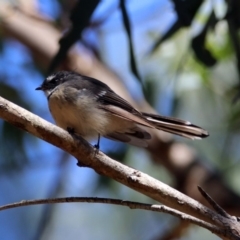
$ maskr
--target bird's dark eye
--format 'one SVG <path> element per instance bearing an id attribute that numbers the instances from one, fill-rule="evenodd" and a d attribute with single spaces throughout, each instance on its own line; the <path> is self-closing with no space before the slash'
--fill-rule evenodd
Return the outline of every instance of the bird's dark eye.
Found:
<path id="1" fill-rule="evenodd" d="M 54 78 L 49 82 L 52 84 L 56 84 L 58 81 L 58 79 Z"/>

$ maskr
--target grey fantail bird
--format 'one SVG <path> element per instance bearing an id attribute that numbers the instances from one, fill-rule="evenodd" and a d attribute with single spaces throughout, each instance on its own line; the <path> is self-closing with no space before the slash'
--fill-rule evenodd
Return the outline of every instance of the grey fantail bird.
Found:
<path id="1" fill-rule="evenodd" d="M 71 130 L 75 133 L 80 135 L 84 138 L 89 139 L 103 136 L 110 139 L 127 143 L 141 147 L 148 147 L 148 140 L 152 138 L 147 129 L 156 129 L 175 134 L 192 139 L 200 139 L 208 136 L 208 132 L 201 128 L 188 122 L 174 118 L 153 114 L 141 112 L 136 109 L 129 103 L 114 92 L 112 89 L 102 82 L 96 79 L 78 74 L 78 73 L 67 71 L 60 71 L 48 76 L 44 81 L 41 86 L 35 89 L 44 91 L 47 97 L 50 111 L 57 125 L 66 130 Z"/>

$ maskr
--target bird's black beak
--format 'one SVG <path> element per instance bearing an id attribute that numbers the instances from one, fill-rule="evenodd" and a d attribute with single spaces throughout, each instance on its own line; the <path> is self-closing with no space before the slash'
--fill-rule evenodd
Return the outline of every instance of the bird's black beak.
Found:
<path id="1" fill-rule="evenodd" d="M 36 90 L 43 90 L 42 86 L 40 86 L 35 89 Z"/>

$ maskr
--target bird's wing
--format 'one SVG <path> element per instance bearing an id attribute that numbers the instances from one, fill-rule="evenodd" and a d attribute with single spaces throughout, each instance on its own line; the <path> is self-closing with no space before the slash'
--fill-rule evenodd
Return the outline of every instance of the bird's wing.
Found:
<path id="1" fill-rule="evenodd" d="M 155 127 L 151 125 L 151 123 L 147 121 L 145 117 L 137 110 L 133 107 L 125 100 L 116 94 L 116 93 L 108 91 L 103 91 L 99 93 L 97 101 L 98 101 L 102 104 L 99 104 L 99 108 L 101 108 L 110 113 L 116 116 L 132 122 L 146 127 L 153 128 Z"/>

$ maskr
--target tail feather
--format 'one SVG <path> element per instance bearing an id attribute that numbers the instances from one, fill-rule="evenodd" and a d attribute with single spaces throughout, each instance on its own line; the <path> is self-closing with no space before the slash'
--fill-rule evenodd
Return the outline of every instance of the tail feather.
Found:
<path id="1" fill-rule="evenodd" d="M 143 113 L 142 113 L 145 118 L 156 128 L 170 133 L 179 135 L 187 138 L 194 139 L 201 139 L 206 137 L 209 136 L 208 132 L 205 130 L 197 126 L 190 123 L 191 122 L 180 120 L 175 118 L 162 116 L 153 114 Z"/>

